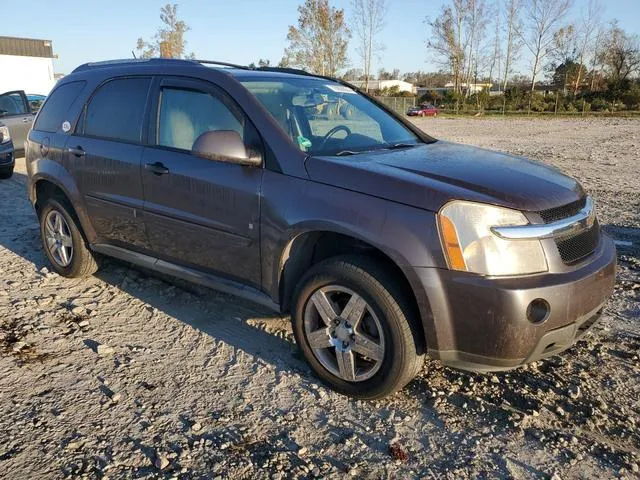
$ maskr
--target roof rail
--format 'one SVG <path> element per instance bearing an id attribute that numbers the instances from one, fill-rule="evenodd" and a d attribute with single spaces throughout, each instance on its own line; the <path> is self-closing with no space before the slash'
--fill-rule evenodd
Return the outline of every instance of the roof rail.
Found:
<path id="1" fill-rule="evenodd" d="M 95 62 L 91 62 L 83 64 L 74 69 L 72 73 L 89 70 L 96 68 L 131 64 L 135 65 L 144 64 L 151 64 L 174 63 L 180 62 L 181 63 L 193 64 L 193 60 L 166 58 L 139 58 L 137 59 L 119 59 Z"/>
<path id="2" fill-rule="evenodd" d="M 273 72 L 278 72 L 296 74 L 300 75 L 313 76 L 317 76 L 311 73 L 310 73 L 305 70 L 287 67 L 280 67 L 264 66 L 255 68 L 255 70 Z"/>
<path id="3" fill-rule="evenodd" d="M 205 64 L 217 65 L 229 67 L 233 68 L 244 69 L 246 70 L 251 69 L 249 67 L 231 63 L 219 61 L 209 60 L 204 60 L 194 59 L 193 61 L 198 63 Z"/>

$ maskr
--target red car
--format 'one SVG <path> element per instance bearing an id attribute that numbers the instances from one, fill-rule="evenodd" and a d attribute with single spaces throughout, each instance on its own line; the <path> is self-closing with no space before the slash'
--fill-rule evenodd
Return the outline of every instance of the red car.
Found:
<path id="1" fill-rule="evenodd" d="M 434 106 L 430 104 L 422 104 L 422 105 L 410 107 L 406 114 L 409 116 L 418 116 L 422 117 L 427 116 L 432 116 L 434 117 L 438 115 L 438 109 Z"/>

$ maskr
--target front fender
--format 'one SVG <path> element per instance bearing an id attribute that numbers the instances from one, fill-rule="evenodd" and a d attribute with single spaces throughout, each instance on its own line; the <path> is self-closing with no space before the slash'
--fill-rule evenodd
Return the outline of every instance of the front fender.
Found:
<path id="1" fill-rule="evenodd" d="M 436 213 L 348 190 L 267 171 L 264 177 L 261 216 L 261 233 L 263 290 L 279 302 L 281 274 L 296 239 L 311 232 L 332 232 L 352 237 L 374 247 L 384 254 L 402 270 L 412 289 L 419 306 L 423 322 L 432 322 L 428 299 L 416 270 L 420 267 L 446 268 L 436 224 Z"/>

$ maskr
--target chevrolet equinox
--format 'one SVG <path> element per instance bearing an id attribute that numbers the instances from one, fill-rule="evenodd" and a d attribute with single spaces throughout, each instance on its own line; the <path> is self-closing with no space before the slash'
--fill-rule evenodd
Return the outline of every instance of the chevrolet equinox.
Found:
<path id="1" fill-rule="evenodd" d="M 38 215 L 44 250 L 56 272 L 67 277 L 91 276 L 97 269 L 96 256 L 100 254 L 224 291 L 291 315 L 296 341 L 315 374 L 338 392 L 364 399 L 379 398 L 404 387 L 421 369 L 426 354 L 454 367 L 481 372 L 510 369 L 566 350 L 594 324 L 613 288 L 617 255 L 612 240 L 600 231 L 593 200 L 577 181 L 548 166 L 523 158 L 435 139 L 362 92 L 341 81 L 291 69 L 264 68 L 252 69 L 223 63 L 188 60 L 151 59 L 102 62 L 82 65 L 58 83 L 38 114 L 27 141 L 28 195 Z"/>

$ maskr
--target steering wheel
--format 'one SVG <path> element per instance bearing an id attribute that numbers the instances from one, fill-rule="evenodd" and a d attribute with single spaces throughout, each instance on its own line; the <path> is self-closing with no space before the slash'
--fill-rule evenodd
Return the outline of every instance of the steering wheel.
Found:
<path id="1" fill-rule="evenodd" d="M 327 134 L 323 137 L 322 141 L 318 150 L 321 151 L 323 150 L 326 143 L 334 134 L 342 130 L 346 132 L 348 134 L 346 135 L 351 135 L 351 131 L 347 126 L 343 125 L 337 125 L 327 132 Z"/>

